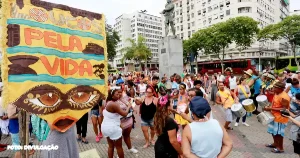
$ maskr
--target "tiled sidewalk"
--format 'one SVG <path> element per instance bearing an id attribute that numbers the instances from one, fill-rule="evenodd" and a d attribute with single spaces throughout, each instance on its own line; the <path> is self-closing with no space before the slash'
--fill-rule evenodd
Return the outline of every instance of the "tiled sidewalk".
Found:
<path id="1" fill-rule="evenodd" d="M 272 137 L 266 132 L 267 126 L 260 125 L 254 115 L 247 119 L 247 123 L 251 125 L 250 127 L 246 127 L 241 125 L 239 127 L 235 127 L 234 130 L 229 132 L 230 136 L 234 142 L 234 146 L 232 151 L 228 157 L 231 158 L 298 158 L 298 156 L 293 153 L 293 149 L 292 142 L 285 137 L 284 143 L 285 153 L 277 154 L 272 153 L 269 148 L 264 147 L 265 144 L 272 142 Z M 129 153 L 124 142 L 123 144 L 126 158 L 154 158 L 154 151 L 153 146 L 147 149 L 141 149 L 144 144 L 144 140 L 142 132 L 140 128 L 140 119 L 137 119 L 136 127 L 131 134 L 133 146 L 134 146 L 139 150 L 139 154 L 133 154 Z M 89 119 L 87 138 L 90 144 L 84 144 L 79 142 L 78 145 L 80 152 L 96 148 L 101 158 L 107 158 L 107 149 L 108 145 L 105 139 L 103 139 L 98 143 L 95 142 L 93 128 L 90 120 Z M 214 114 L 214 118 L 218 119 L 222 123 L 224 123 L 224 114 L 220 106 L 214 106 L 213 109 Z M 0 158 L 13 156 L 13 151 L 5 151 L 0 153 Z M 2 138 L 1 143 L 5 143 L 10 144 L 10 137 L 6 138 Z M 36 158 L 40 158 L 39 152 L 36 152 L 32 157 Z M 286 131 L 288 137 L 289 127 Z M 38 143 L 35 141 L 37 145 Z"/>

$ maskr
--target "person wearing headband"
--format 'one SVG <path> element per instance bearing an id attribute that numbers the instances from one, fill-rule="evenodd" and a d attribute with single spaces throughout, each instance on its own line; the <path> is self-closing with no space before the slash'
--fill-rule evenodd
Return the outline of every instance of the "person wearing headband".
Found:
<path id="1" fill-rule="evenodd" d="M 233 143 L 225 129 L 219 122 L 211 117 L 211 108 L 208 102 L 204 98 L 200 97 L 195 97 L 190 103 L 190 107 L 191 115 L 193 122 L 187 125 L 183 131 L 182 142 L 182 147 L 183 153 L 185 157 L 203 157 L 212 158 L 221 157 L 225 157 L 229 154 L 232 149 Z"/>
<path id="2" fill-rule="evenodd" d="M 158 158 L 170 157 L 171 158 L 178 158 L 178 156 L 182 156 L 183 153 L 180 145 L 177 139 L 178 126 L 176 122 L 170 116 L 171 109 L 172 109 L 168 95 L 165 95 L 160 98 L 158 102 L 157 109 L 154 118 L 154 130 L 155 130 L 158 137 L 154 147 L 155 151 L 155 157 Z"/>

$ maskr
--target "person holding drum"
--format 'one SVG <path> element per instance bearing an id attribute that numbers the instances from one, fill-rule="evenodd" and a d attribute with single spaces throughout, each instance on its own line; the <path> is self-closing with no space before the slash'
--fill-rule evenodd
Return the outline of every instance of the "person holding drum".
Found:
<path id="1" fill-rule="evenodd" d="M 267 132 L 272 135 L 274 142 L 271 144 L 267 144 L 266 147 L 272 148 L 271 152 L 276 153 L 280 153 L 284 152 L 283 145 L 283 141 L 285 130 L 287 126 L 288 120 L 288 118 L 282 116 L 281 114 L 281 110 L 290 109 L 290 100 L 291 100 L 287 93 L 284 91 L 285 87 L 285 83 L 281 82 L 276 82 L 273 87 L 275 95 L 274 96 L 273 101 L 271 106 L 268 106 L 263 109 L 266 111 L 271 111 L 271 112 L 275 118 L 271 123 L 269 123 Z"/>
<path id="2" fill-rule="evenodd" d="M 288 88 L 285 90 L 288 91 L 290 90 L 293 98 L 295 98 L 295 95 L 298 93 L 300 93 L 300 87 L 299 80 L 295 78 L 293 79 L 292 80 L 292 85 Z M 298 103 L 294 102 L 293 102 L 291 106 L 291 107 L 293 111 L 298 110 L 300 110 L 300 107 Z"/>
<path id="3" fill-rule="evenodd" d="M 273 85 L 279 80 L 276 80 L 273 74 L 268 73 L 266 76 L 266 79 L 264 83 L 263 81 L 262 88 L 263 95 L 264 93 L 267 97 L 269 102 L 271 103 L 273 99 L 274 95 L 273 89 Z"/>
<path id="4" fill-rule="evenodd" d="M 234 118 L 233 118 L 234 116 L 231 110 L 232 105 L 236 102 L 238 103 L 238 99 L 235 94 L 225 87 L 223 82 L 220 82 L 219 85 L 219 90 L 216 95 L 216 103 L 222 105 L 225 110 L 226 117 L 226 121 L 224 127 L 225 129 L 229 130 L 233 130 L 233 128 L 229 127 L 230 124 Z M 235 99 L 235 100 L 233 99 L 234 97 Z"/>
<path id="5" fill-rule="evenodd" d="M 258 104 L 255 98 L 260 95 L 260 90 L 262 82 L 260 78 L 261 77 L 259 77 L 255 75 L 253 75 L 253 71 L 250 69 L 246 71 L 244 71 L 244 75 L 246 82 L 250 88 L 250 91 L 252 95 L 250 98 L 253 99 L 254 105 L 256 106 L 256 110 L 252 113 L 254 114 L 258 114 L 261 112 L 257 111 Z"/>
<path id="6" fill-rule="evenodd" d="M 246 82 L 245 78 L 243 77 L 242 76 L 239 80 L 239 85 L 235 88 L 234 93 L 235 94 L 237 94 L 238 98 L 240 103 L 242 104 L 242 102 L 246 99 L 248 99 L 251 95 L 250 89 Z M 243 116 L 242 120 L 242 124 L 248 127 L 250 126 L 246 123 L 246 119 L 247 115 L 246 115 L 244 116 Z M 240 118 L 239 116 L 236 120 L 236 122 L 234 126 L 237 127 L 239 123 Z"/>

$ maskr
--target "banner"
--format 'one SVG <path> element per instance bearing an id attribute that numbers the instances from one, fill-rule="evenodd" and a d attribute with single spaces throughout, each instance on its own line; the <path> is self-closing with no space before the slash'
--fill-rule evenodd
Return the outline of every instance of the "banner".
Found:
<path id="1" fill-rule="evenodd" d="M 95 105 L 98 103 L 101 98 L 107 95 L 107 63 L 105 25 L 105 17 L 101 14 L 91 12 L 73 8 L 63 5 L 50 3 L 45 1 L 35 0 L 2 0 L 2 10 L 1 29 L 2 33 L 1 44 L 3 58 L 1 67 L 4 89 L 2 94 L 3 100 L 3 105 L 13 104 L 19 108 L 39 116 L 44 119 L 58 131 L 64 132 L 69 128 Z"/>

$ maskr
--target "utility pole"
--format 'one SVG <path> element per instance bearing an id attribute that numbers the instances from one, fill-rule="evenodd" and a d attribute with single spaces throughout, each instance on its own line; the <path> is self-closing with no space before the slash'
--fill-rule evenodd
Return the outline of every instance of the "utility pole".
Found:
<path id="1" fill-rule="evenodd" d="M 261 40 L 260 42 L 259 40 L 259 72 L 262 72 L 261 67 L 262 69 L 261 61 L 261 57 L 263 53 L 262 51 L 263 49 L 265 40 Z"/>

